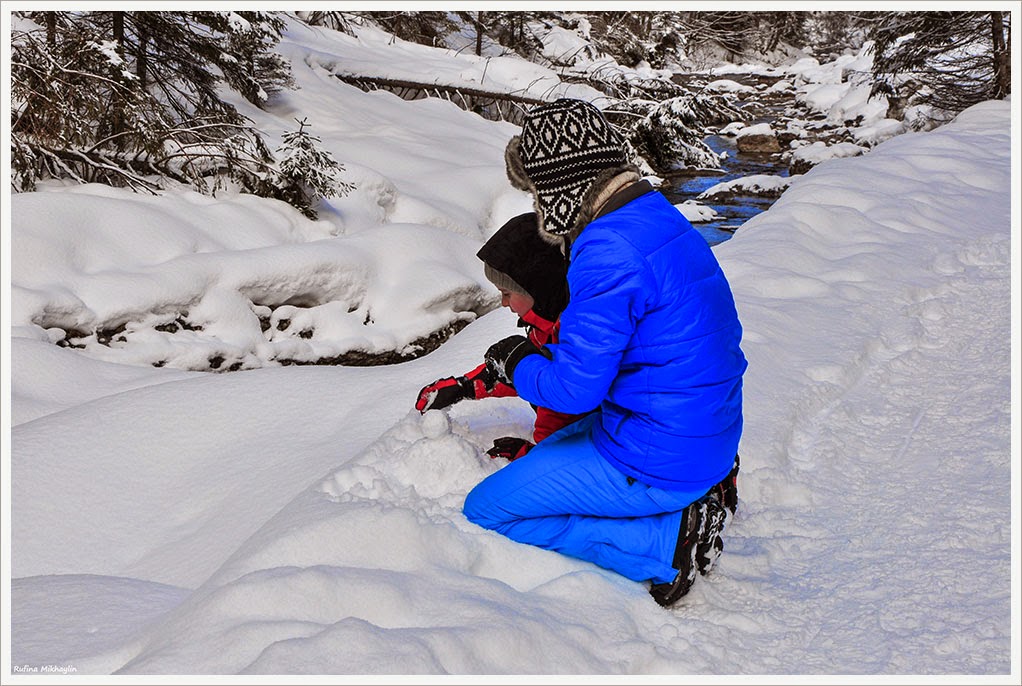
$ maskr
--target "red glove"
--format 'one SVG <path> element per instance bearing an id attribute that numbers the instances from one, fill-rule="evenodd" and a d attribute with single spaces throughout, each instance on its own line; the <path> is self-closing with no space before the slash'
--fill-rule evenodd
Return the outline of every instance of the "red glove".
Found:
<path id="1" fill-rule="evenodd" d="M 440 379 L 422 388 L 419 392 L 415 407 L 421 414 L 431 409 L 442 409 L 465 399 L 478 399 L 486 397 L 504 397 L 516 395 L 514 389 L 498 380 L 484 363 L 466 374 L 458 377 L 448 377 Z"/>
<path id="2" fill-rule="evenodd" d="M 510 386 L 500 381 L 488 365 L 483 363 L 465 375 L 466 379 L 471 382 L 475 400 L 487 397 L 512 397 L 517 395 L 516 391 Z"/>
<path id="3" fill-rule="evenodd" d="M 494 440 L 493 447 L 486 451 L 491 458 L 503 457 L 511 461 L 513 461 L 525 455 L 535 445 L 525 439 L 514 437 L 502 437 Z"/>
<path id="4" fill-rule="evenodd" d="M 440 379 L 422 388 L 419 392 L 415 407 L 421 414 L 431 409 L 442 409 L 465 399 L 474 397 L 472 385 L 463 375 L 462 377 L 448 377 Z"/>

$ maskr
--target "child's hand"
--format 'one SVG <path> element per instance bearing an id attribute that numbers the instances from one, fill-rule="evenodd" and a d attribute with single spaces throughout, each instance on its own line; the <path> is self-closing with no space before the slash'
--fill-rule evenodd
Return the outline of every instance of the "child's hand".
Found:
<path id="1" fill-rule="evenodd" d="M 472 382 L 463 376 L 458 377 L 448 377 L 440 379 L 422 388 L 419 392 L 415 407 L 421 414 L 431 409 L 442 409 L 447 407 L 467 398 L 475 398 Z"/>
<path id="2" fill-rule="evenodd" d="M 535 445 L 525 439 L 514 437 L 502 437 L 494 440 L 493 447 L 486 451 L 488 455 L 492 458 L 502 457 L 512 461 L 526 454 Z"/>
<path id="3" fill-rule="evenodd" d="M 520 335 L 513 335 L 491 345 L 484 355 L 487 368 L 501 381 L 513 387 L 513 372 L 518 363 L 527 355 L 540 352 L 538 348 L 529 340 L 525 337 Z"/>

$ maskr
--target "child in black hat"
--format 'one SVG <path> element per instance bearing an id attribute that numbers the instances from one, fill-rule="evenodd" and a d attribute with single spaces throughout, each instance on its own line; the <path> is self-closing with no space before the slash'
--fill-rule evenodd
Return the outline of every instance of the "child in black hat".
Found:
<path id="1" fill-rule="evenodd" d="M 476 255 L 484 262 L 484 274 L 501 292 L 501 304 L 519 316 L 519 324 L 527 329 L 527 337 L 538 348 L 557 341 L 558 318 L 568 303 L 567 274 L 568 262 L 557 247 L 542 239 L 539 233 L 536 214 L 531 212 L 509 219 L 482 247 Z M 517 396 L 515 389 L 504 383 L 484 363 L 460 376 L 442 378 L 420 389 L 415 406 L 422 413 L 431 409 L 441 409 L 466 399 Z M 557 412 L 548 408 L 536 407 L 537 414 L 532 442 L 516 437 L 499 437 L 487 452 L 492 457 L 504 457 L 512 461 L 528 452 L 535 444 L 584 415 Z"/>

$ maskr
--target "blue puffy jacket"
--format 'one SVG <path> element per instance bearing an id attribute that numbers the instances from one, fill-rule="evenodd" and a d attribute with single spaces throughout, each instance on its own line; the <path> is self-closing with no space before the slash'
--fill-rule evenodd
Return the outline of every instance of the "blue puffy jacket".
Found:
<path id="1" fill-rule="evenodd" d="M 572 246 L 569 273 L 570 303 L 562 314 L 559 344 L 548 346 L 553 358 L 528 354 L 514 370 L 514 384 L 520 396 L 532 403 L 568 413 L 582 413 L 600 406 L 601 416 L 594 426 L 593 440 L 599 453 L 623 473 L 645 484 L 672 490 L 701 490 L 712 486 L 727 476 L 737 451 L 742 428 L 742 376 L 748 364 L 740 348 L 741 328 L 729 284 L 704 238 L 662 194 L 650 191 L 588 224 Z"/>

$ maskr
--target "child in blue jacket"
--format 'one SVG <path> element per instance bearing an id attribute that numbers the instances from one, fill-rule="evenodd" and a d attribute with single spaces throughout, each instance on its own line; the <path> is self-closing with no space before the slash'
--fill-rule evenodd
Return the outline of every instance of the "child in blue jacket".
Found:
<path id="1" fill-rule="evenodd" d="M 635 580 L 650 581 L 650 593 L 659 604 L 668 606 L 687 593 L 699 572 L 708 572 L 722 549 L 721 533 L 736 504 L 737 452 L 742 429 L 742 377 L 747 365 L 740 344 L 742 330 L 728 282 L 707 243 L 688 221 L 629 164 L 624 142 L 595 107 L 583 101 L 564 99 L 534 108 L 505 152 L 510 181 L 533 195 L 541 235 L 568 255 L 569 303 L 561 315 L 559 343 L 538 347 L 523 336 L 512 336 L 493 345 L 486 353 L 487 364 L 525 400 L 563 413 L 593 413 L 547 438 L 523 457 L 482 481 L 468 496 L 463 511 L 471 521 L 515 539 L 593 562 Z"/>

